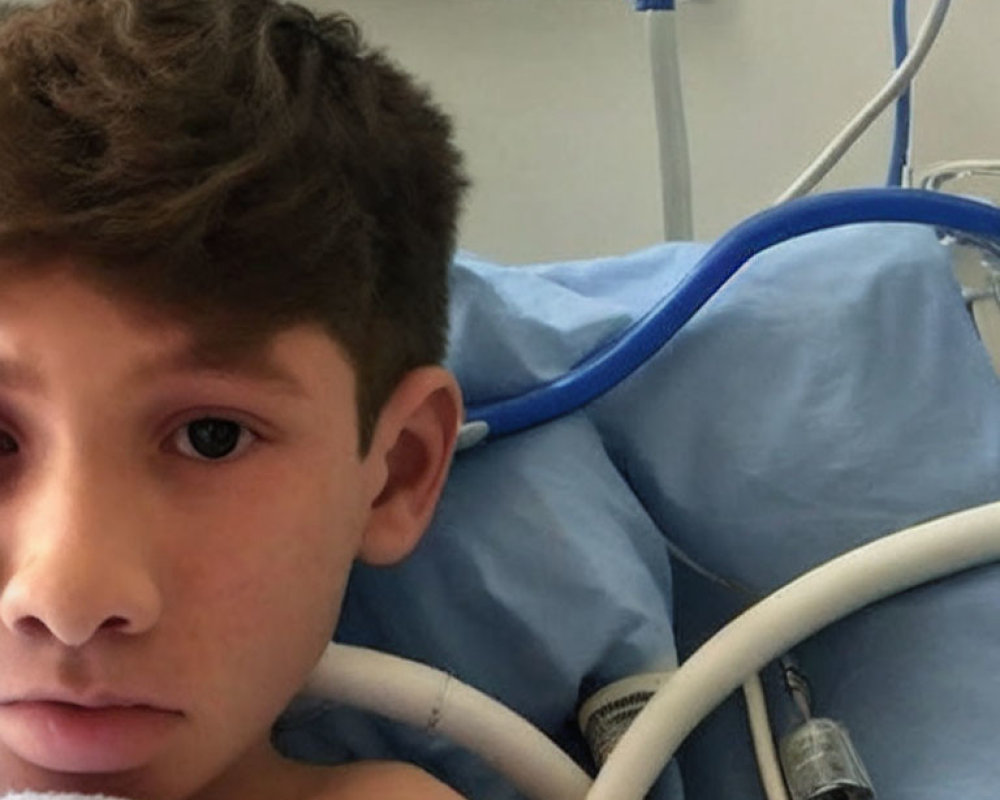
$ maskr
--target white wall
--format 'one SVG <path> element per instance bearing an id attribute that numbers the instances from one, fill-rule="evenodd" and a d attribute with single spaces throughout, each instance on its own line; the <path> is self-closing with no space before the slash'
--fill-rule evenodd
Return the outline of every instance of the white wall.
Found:
<path id="1" fill-rule="evenodd" d="M 314 8 L 341 8 L 357 19 L 372 41 L 386 44 L 399 61 L 430 82 L 445 107 L 454 114 L 474 184 L 463 226 L 463 245 L 510 263 L 617 252 L 647 245 L 660 237 L 659 185 L 655 128 L 643 19 L 623 0 L 313 0 Z"/>
<path id="2" fill-rule="evenodd" d="M 888 0 L 845 1 L 836 0 L 695 0 L 680 9 L 682 62 L 692 142 L 695 191 L 696 229 L 701 236 L 716 236 L 743 217 L 764 206 L 780 193 L 887 79 L 891 69 L 891 41 Z M 941 35 L 917 78 L 914 90 L 914 162 L 918 170 L 940 160 L 971 157 L 1000 157 L 1000 59 L 995 35 L 1000 28 L 1000 4 L 994 0 L 954 0 Z M 819 188 L 877 185 L 885 180 L 891 133 L 891 108 Z M 930 0 L 910 0 L 911 42 L 931 5 Z"/>
<path id="3" fill-rule="evenodd" d="M 658 173 L 644 22 L 628 0 L 313 0 L 316 7 L 340 7 L 357 18 L 373 41 L 388 45 L 397 58 L 428 81 L 457 120 L 460 144 L 465 149 L 475 184 L 463 225 L 463 245 L 510 263 L 622 252 L 652 243 L 660 237 Z M 693 164 L 696 236 L 713 238 L 746 215 L 768 204 L 889 76 L 891 57 L 887 0 L 689 0 L 677 11 Z M 948 158 L 1000 156 L 1000 61 L 995 42 L 1000 26 L 1000 4 L 993 0 L 955 0 L 938 45 L 917 81 L 914 154 L 917 165 Z M 876 184 L 884 180 L 890 128 L 888 118 L 863 139 L 823 188 Z M 911 35 L 915 32 L 931 0 L 912 0 Z"/>

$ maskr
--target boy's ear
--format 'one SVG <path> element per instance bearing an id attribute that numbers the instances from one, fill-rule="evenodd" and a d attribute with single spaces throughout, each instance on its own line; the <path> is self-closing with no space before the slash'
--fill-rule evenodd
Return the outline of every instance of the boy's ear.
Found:
<path id="1" fill-rule="evenodd" d="M 463 413 L 461 393 L 455 378 L 444 368 L 434 366 L 415 369 L 404 377 L 380 412 L 365 463 L 368 496 L 372 503 L 358 556 L 363 562 L 374 565 L 392 564 L 404 558 L 416 545 L 430 521 L 448 473 Z"/>

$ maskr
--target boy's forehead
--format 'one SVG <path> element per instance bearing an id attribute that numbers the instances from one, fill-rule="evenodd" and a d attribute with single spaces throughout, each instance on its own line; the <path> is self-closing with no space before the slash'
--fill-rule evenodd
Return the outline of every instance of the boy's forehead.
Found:
<path id="1" fill-rule="evenodd" d="M 98 314 L 103 310 L 124 322 L 137 335 L 121 342 L 123 348 L 137 351 L 129 370 L 129 380 L 138 384 L 171 374 L 206 372 L 223 373 L 267 384 L 287 394 L 306 395 L 305 380 L 311 372 L 346 356 L 342 347 L 317 323 L 266 324 L 220 311 L 199 314 L 180 313 L 148 301 L 138 301 L 101 288 L 58 265 L 33 273 L 27 270 L 9 269 L 11 263 L 0 257 L 0 345 L 7 339 L 8 347 L 0 346 L 0 381 L 39 389 L 44 382 L 42 371 L 33 365 L 29 354 L 11 352 L 12 316 L 4 313 L 5 298 L 8 312 L 13 302 L 29 320 L 43 318 L 46 303 L 59 303 L 58 296 L 66 297 L 59 289 L 68 290 L 70 298 L 81 294 L 92 298 Z M 54 320 L 71 335 L 75 325 L 83 334 L 93 323 L 92 317 L 60 315 Z M 138 347 L 138 341 L 148 339 L 152 346 Z M 29 289 L 26 293 L 17 291 L 19 286 Z"/>
<path id="2" fill-rule="evenodd" d="M 303 397 L 309 393 L 303 382 L 304 364 L 297 363 L 295 347 L 271 347 L 251 353 L 219 351 L 196 340 L 190 340 L 180 347 L 165 348 L 154 356 L 137 359 L 127 372 L 126 383 L 138 385 L 171 376 L 192 373 L 218 373 L 268 385 L 281 393 Z M 7 348 L 0 346 L 0 385 L 44 393 L 49 382 L 44 370 L 38 364 L 38 359 L 6 352 Z M 0 317 L 0 343 L 3 338 L 3 321 Z"/>

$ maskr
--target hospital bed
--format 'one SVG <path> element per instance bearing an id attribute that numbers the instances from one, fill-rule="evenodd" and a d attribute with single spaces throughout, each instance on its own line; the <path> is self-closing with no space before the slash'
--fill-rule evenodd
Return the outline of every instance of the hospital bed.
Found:
<path id="1" fill-rule="evenodd" d="M 471 684 L 520 714 L 591 774 L 596 766 L 576 713 L 594 693 L 628 676 L 647 675 L 664 685 L 728 621 L 810 569 L 893 532 L 1000 499 L 1000 386 L 958 283 L 953 263 L 961 249 L 1000 233 L 1000 213 L 986 205 L 902 188 L 803 199 L 748 221 L 711 247 L 678 240 L 621 257 L 507 267 L 459 253 L 452 272 L 452 337 L 449 358 L 476 418 L 488 424 L 470 437 L 490 439 L 459 454 L 432 529 L 409 561 L 390 570 L 355 569 L 336 641 L 402 655 Z M 879 797 L 891 798 L 993 798 L 1000 773 L 991 745 L 1000 711 L 1000 647 L 993 632 L 1000 593 L 997 568 L 985 565 L 912 588 L 791 642 L 785 662 L 744 663 L 743 673 L 761 669 L 767 714 L 778 737 L 802 723 L 805 689 L 809 714 L 839 721 L 849 733 Z M 280 722 L 275 738 L 288 753 L 329 763 L 363 756 L 414 759 L 472 798 L 516 798 L 523 792 L 481 756 L 437 734 L 440 720 L 431 714 L 424 731 L 329 700 L 303 697 Z M 742 697 L 736 694 L 700 721 L 649 790 L 657 800 L 764 797 Z M 585 405 L 511 411 L 505 400 L 552 388 L 585 367 L 599 384 L 603 362 L 619 350 L 642 351 L 628 369 L 594 389 Z M 956 528 L 920 528 L 943 563 L 960 544 Z M 856 568 L 863 574 L 896 561 L 894 550 Z M 995 521 L 971 522 L 983 526 L 986 549 L 1000 540 Z M 634 341 L 656 319 L 660 344 Z M 851 786 L 823 797 L 865 798 L 864 789 Z M 802 675 L 799 694 L 785 689 Z M 679 296 L 684 314 L 668 307 Z"/>
<path id="2" fill-rule="evenodd" d="M 824 231 L 773 248 L 754 258 L 645 368 L 582 411 L 460 454 L 434 526 L 411 560 L 389 571 L 358 568 L 349 590 L 339 639 L 434 664 L 510 705 L 586 764 L 589 758 L 575 719 L 578 705 L 595 690 L 627 675 L 671 668 L 750 601 L 849 548 L 914 523 L 997 499 L 1000 408 L 996 378 L 953 278 L 949 248 L 927 227 L 869 224 Z M 794 651 L 812 685 L 814 709 L 847 725 L 878 787 L 900 797 L 992 796 L 996 766 L 986 746 L 1000 700 L 987 684 L 1000 653 L 990 639 L 997 572 L 987 567 L 886 601 L 811 638 Z M 515 392 L 559 375 L 642 314 L 705 253 L 700 245 L 666 244 L 622 258 L 505 269 L 464 256 L 455 263 L 452 364 L 473 402 L 496 391 Z M 282 725 L 281 738 L 295 752 L 313 757 L 402 756 L 416 758 L 474 797 L 512 797 L 504 780 L 450 742 L 341 707 L 306 703 Z M 656 789 L 662 798 L 760 796 L 746 724 L 737 698 L 705 720 Z M 765 674 L 776 730 L 783 731 L 795 714 L 772 672 Z"/>

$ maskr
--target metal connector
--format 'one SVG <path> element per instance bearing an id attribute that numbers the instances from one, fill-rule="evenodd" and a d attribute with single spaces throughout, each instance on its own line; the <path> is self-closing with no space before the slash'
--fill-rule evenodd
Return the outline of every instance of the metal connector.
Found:
<path id="1" fill-rule="evenodd" d="M 874 800 L 875 794 L 871 781 L 845 729 L 833 720 L 813 718 L 807 721 L 782 739 L 779 749 L 779 755 L 785 778 L 792 800 Z"/>

